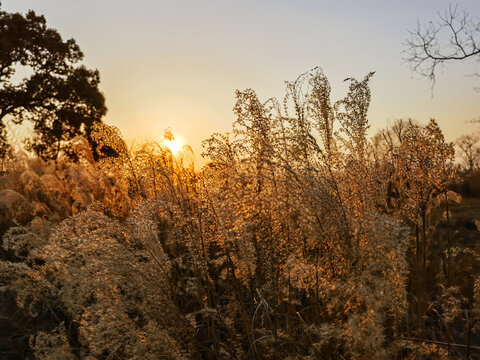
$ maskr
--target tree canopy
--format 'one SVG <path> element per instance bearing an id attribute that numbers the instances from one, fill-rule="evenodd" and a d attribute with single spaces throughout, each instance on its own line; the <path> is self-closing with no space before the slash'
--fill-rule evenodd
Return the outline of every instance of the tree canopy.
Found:
<path id="1" fill-rule="evenodd" d="M 45 158 L 55 158 L 68 141 L 78 135 L 84 135 L 91 142 L 90 135 L 93 124 L 98 123 L 106 112 L 105 99 L 98 87 L 100 79 L 98 70 L 91 70 L 80 64 L 84 55 L 74 39 L 64 41 L 58 31 L 47 26 L 45 17 L 30 11 L 24 15 L 19 13 L 10 13 L 0 10 L 0 147 L 4 151 L 8 147 L 5 126 L 7 119 L 19 124 L 27 120 L 33 123 L 34 135 L 27 143 L 28 148 Z M 14 79 L 25 74 L 30 74 L 18 82 Z"/>

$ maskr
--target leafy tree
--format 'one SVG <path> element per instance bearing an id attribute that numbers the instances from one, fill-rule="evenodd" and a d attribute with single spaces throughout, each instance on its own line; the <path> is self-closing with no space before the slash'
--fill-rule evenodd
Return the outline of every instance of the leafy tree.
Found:
<path id="1" fill-rule="evenodd" d="M 78 135 L 85 135 L 90 141 L 90 134 L 93 124 L 98 123 L 106 112 L 104 95 L 98 90 L 99 74 L 98 70 L 91 70 L 79 64 L 84 56 L 74 39 L 64 41 L 57 30 L 47 27 L 46 18 L 31 11 L 24 15 L 0 11 L 0 148 L 6 149 L 5 122 L 9 119 L 18 125 L 26 120 L 33 122 L 35 136 L 27 143 L 28 147 L 44 158 L 56 158 L 65 143 Z M 14 82 L 14 75 L 31 74 L 19 82 Z M 0 154 L 4 156 L 5 150 L 0 150 Z"/>

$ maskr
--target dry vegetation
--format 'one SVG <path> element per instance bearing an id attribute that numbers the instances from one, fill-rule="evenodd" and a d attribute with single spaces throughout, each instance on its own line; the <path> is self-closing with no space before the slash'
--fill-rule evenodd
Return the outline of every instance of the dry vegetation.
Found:
<path id="1" fill-rule="evenodd" d="M 204 142 L 206 165 L 200 172 L 194 170 L 189 149 L 176 157 L 161 144 L 149 143 L 129 150 L 117 129 L 98 123 L 90 136 L 97 146 L 94 155 L 87 141 L 78 136 L 69 143 L 69 156 L 61 155 L 54 161 L 18 154 L 4 158 L 5 171 L 0 177 L 0 348 L 1 359 L 448 359 L 474 357 L 478 313 L 480 262 L 478 243 L 480 231 L 478 156 L 466 159 L 467 181 L 455 171 L 453 144 L 447 143 L 434 120 L 424 126 L 401 120 L 369 140 L 367 114 L 370 101 L 369 75 L 360 81 L 352 79 L 346 97 L 332 103 L 328 79 L 317 68 L 288 83 L 283 103 L 273 99 L 262 102 L 252 90 L 238 91 L 234 109 L 237 119 L 230 134 L 215 134 Z"/>

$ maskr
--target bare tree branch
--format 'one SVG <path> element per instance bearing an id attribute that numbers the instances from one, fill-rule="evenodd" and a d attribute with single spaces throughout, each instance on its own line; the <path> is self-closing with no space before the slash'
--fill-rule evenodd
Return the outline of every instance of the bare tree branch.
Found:
<path id="1" fill-rule="evenodd" d="M 466 11 L 459 11 L 457 6 L 451 7 L 442 13 L 438 12 L 438 19 L 435 21 L 431 21 L 426 25 L 422 25 L 419 21 L 415 30 L 409 30 L 410 37 L 405 43 L 404 58 L 409 64 L 413 72 L 417 73 L 428 78 L 431 84 L 432 91 L 436 81 L 436 75 L 441 67 L 450 62 L 464 61 L 471 60 L 474 64 L 475 69 L 473 75 L 479 76 L 477 68 L 480 63 L 480 19 L 474 18 Z"/>

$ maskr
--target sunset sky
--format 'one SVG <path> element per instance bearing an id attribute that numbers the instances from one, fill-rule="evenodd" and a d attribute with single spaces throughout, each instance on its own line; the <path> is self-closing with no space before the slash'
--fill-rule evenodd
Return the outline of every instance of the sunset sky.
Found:
<path id="1" fill-rule="evenodd" d="M 105 122 L 118 127 L 129 140 L 161 139 L 165 128 L 170 127 L 192 145 L 197 154 L 201 152 L 200 143 L 212 133 L 228 131 L 234 119 L 233 111 L 235 89 L 254 88 L 261 98 L 282 97 L 285 80 L 293 80 L 300 74 L 316 66 L 322 67 L 332 84 L 334 101 L 345 93 L 347 87 L 343 80 L 348 77 L 362 78 L 370 71 L 377 71 L 371 83 L 372 99 L 370 114 L 372 132 L 397 118 L 413 118 L 424 123 L 431 117 L 436 118 L 449 140 L 473 130 L 477 125 L 470 125 L 465 122 L 480 116 L 480 94 L 472 89 L 480 84 L 480 79 L 466 76 L 474 69 L 471 64 L 463 63 L 447 66 L 443 74 L 439 74 L 432 98 L 427 80 L 412 73 L 402 59 L 403 43 L 417 23 L 436 19 L 436 12 L 448 9 L 449 1 L 437 0 L 334 0 L 275 0 L 239 1 L 217 0 L 213 1 L 157 0 L 2 0 L 2 8 L 8 12 L 33 10 L 45 16 L 50 27 L 56 28 L 64 38 L 75 38 L 85 54 L 85 64 L 100 71 L 103 90 L 109 110 Z M 458 3 L 458 7 L 480 17 L 480 0 L 467 0 Z"/>

